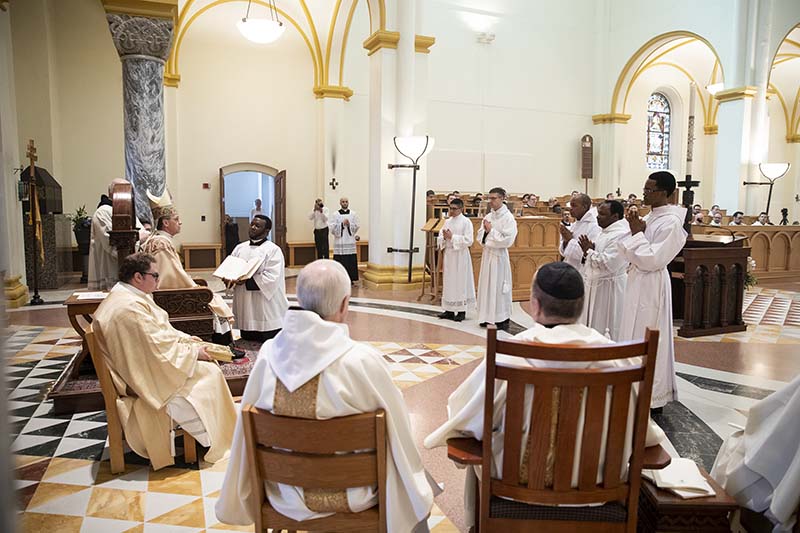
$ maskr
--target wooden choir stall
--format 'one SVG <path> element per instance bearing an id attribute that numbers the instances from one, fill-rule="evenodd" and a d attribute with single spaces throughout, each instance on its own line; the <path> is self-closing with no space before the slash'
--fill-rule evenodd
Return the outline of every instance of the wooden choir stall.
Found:
<path id="1" fill-rule="evenodd" d="M 91 324 L 93 314 L 103 299 L 81 299 L 73 294 L 65 302 L 70 323 L 82 338 L 83 343 L 82 350 L 73 357 L 48 394 L 48 398 L 53 400 L 55 414 L 102 410 L 104 405 L 99 382 L 86 345 L 84 323 Z M 196 279 L 197 287 L 181 289 L 158 290 L 153 293 L 153 301 L 169 313 L 171 323 L 175 328 L 208 341 L 213 333 L 214 314 L 209 307 L 213 294 L 203 279 Z M 118 252 L 118 257 L 123 258 L 135 251 L 139 233 L 136 228 L 135 205 L 132 186 L 128 183 L 115 185 L 112 194 L 113 211 L 110 241 Z M 236 347 L 247 351 L 246 357 L 221 366 L 233 396 L 241 395 L 260 346 L 239 341 Z"/>

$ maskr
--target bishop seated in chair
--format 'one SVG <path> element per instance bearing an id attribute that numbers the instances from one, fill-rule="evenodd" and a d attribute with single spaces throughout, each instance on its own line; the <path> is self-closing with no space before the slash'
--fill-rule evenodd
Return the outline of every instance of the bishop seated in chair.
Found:
<path id="1" fill-rule="evenodd" d="M 158 289 L 176 289 L 197 287 L 197 285 L 185 270 L 178 255 L 173 243 L 173 237 L 180 232 L 182 223 L 177 210 L 174 206 L 167 189 L 159 199 L 147 192 L 148 197 L 156 230 L 141 247 L 141 251 L 151 255 L 155 258 L 160 274 Z M 233 313 L 230 307 L 225 303 L 220 295 L 215 294 L 209 305 L 215 316 L 212 341 L 218 344 L 227 345 L 232 343 L 231 323 L 233 319 Z"/>
<path id="2" fill-rule="evenodd" d="M 393 382 L 387 364 L 374 348 L 351 340 L 345 323 L 351 291 L 350 277 L 344 267 L 335 261 L 320 259 L 305 267 L 297 277 L 297 296 L 299 307 L 290 308 L 286 313 L 282 331 L 271 341 L 264 344 L 245 388 L 241 405 L 252 405 L 277 415 L 311 419 L 328 419 L 385 409 L 388 440 L 386 498 L 387 531 L 402 532 L 426 530 L 426 518 L 431 510 L 434 496 L 412 436 L 408 413 L 401 393 Z M 326 517 L 335 512 L 361 512 L 377 504 L 377 487 L 361 487 L 344 491 L 308 490 L 298 487 L 266 482 L 266 495 L 271 506 L 279 513 L 294 520 L 303 521 Z M 215 508 L 217 519 L 228 524 L 246 525 L 254 522 L 257 494 L 252 483 L 255 476 L 248 463 L 241 416 L 236 426 L 231 457 L 221 492 Z"/>
<path id="3" fill-rule="evenodd" d="M 202 445 L 210 448 L 204 459 L 212 463 L 226 458 L 229 452 L 236 414 L 232 397 L 221 370 L 209 355 L 199 338 L 192 337 L 172 327 L 167 312 L 154 303 L 151 294 L 156 288 L 160 277 L 155 258 L 143 253 L 127 256 L 121 263 L 118 282 L 99 306 L 94 316 L 93 329 L 120 398 L 117 404 L 127 443 L 138 455 L 149 458 L 155 470 L 174 464 L 171 436 L 173 425 L 178 424 Z"/>
<path id="4" fill-rule="evenodd" d="M 535 343 L 589 345 L 611 344 L 613 342 L 599 332 L 577 322 L 582 314 L 584 294 L 584 287 L 581 275 L 576 269 L 565 262 L 554 262 L 543 265 L 538 271 L 533 282 L 530 299 L 530 313 L 535 322 L 533 327 L 514 336 L 514 340 Z M 484 360 L 450 396 L 447 403 L 448 420 L 425 439 L 424 444 L 427 449 L 446 445 L 447 439 L 457 437 L 470 437 L 481 439 L 483 435 L 484 399 L 486 364 Z M 531 366 L 545 367 L 586 368 L 624 365 L 626 360 L 615 360 L 591 362 L 559 362 L 524 359 Z M 465 518 L 469 526 L 473 525 L 475 511 L 473 501 L 479 475 L 470 467 L 465 482 Z M 663 431 L 651 420 L 647 429 L 646 446 L 655 446 L 665 438 Z M 497 387 L 494 400 L 495 417 L 504 412 L 506 389 L 504 381 L 502 386 Z M 503 443 L 505 421 L 494 419 L 494 443 Z M 500 471 L 503 449 L 502 445 L 493 445 L 493 471 Z M 530 384 L 526 388 L 525 413 L 522 418 L 529 421 L 533 401 L 532 388 Z M 496 364 L 515 366 L 520 364 L 521 359 L 498 354 Z M 631 408 L 628 412 L 628 431 L 632 433 L 634 412 Z M 527 441 L 529 428 L 524 428 L 523 442 Z M 627 454 L 631 446 L 631 439 L 626 439 Z M 502 478 L 500 474 L 492 477 Z"/>

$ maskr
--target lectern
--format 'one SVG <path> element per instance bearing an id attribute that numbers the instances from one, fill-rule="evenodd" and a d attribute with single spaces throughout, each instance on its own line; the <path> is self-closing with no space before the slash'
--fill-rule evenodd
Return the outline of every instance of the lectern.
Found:
<path id="1" fill-rule="evenodd" d="M 742 237 L 715 235 L 690 235 L 682 251 L 670 264 L 673 304 L 673 319 L 683 319 L 683 324 L 678 331 L 678 336 L 693 337 L 745 331 L 746 325 L 741 318 L 744 292 L 744 282 L 750 247 L 744 246 L 746 239 Z"/>

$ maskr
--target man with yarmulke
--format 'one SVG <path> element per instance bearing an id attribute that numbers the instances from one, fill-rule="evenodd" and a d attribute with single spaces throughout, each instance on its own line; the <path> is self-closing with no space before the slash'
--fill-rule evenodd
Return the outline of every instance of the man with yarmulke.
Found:
<path id="1" fill-rule="evenodd" d="M 578 322 L 583 310 L 584 288 L 582 276 L 575 268 L 564 262 L 552 262 L 542 266 L 536 273 L 531 292 L 529 313 L 535 322 L 533 327 L 514 336 L 513 340 L 534 343 L 588 345 L 608 344 L 613 343 L 601 333 Z M 448 420 L 424 439 L 425 448 L 445 446 L 448 438 L 463 437 L 483 438 L 484 404 L 486 373 L 485 359 L 450 396 L 447 405 Z M 637 362 L 627 359 L 600 361 L 549 361 L 530 359 L 522 360 L 516 357 L 497 354 L 496 365 L 515 366 L 527 364 L 538 367 L 575 368 L 625 367 Z M 503 443 L 505 419 L 501 415 L 505 412 L 506 389 L 505 383 L 495 390 L 494 409 L 497 418 L 493 421 L 493 443 Z M 474 498 L 478 478 L 471 467 L 465 478 L 465 520 L 468 527 L 474 524 Z M 646 445 L 651 446 L 659 443 L 665 438 L 662 430 L 650 420 L 647 431 Z M 493 447 L 493 471 L 501 472 L 503 445 Z M 526 395 L 525 412 L 530 412 L 533 396 L 529 391 Z M 628 427 L 633 427 L 633 410 L 629 410 Z M 527 434 L 523 434 L 523 442 L 527 440 Z"/>

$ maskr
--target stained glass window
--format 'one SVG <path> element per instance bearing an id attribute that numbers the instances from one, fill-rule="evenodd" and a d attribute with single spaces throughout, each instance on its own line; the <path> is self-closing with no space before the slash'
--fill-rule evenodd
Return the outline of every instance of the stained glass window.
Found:
<path id="1" fill-rule="evenodd" d="M 647 124 L 646 155 L 647 167 L 651 169 L 669 169 L 670 131 L 671 113 L 669 101 L 663 94 L 656 92 L 651 95 L 648 100 L 647 114 L 648 118 Z"/>

